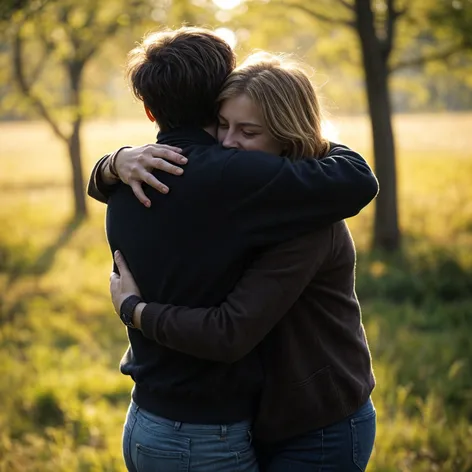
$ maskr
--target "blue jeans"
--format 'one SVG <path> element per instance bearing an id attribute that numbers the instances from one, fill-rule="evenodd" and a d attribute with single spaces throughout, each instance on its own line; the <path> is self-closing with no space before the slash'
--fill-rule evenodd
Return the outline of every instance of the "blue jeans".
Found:
<path id="1" fill-rule="evenodd" d="M 370 398 L 360 409 L 350 416 L 337 423 L 279 443 L 267 445 L 256 445 L 256 449 L 261 472 L 354 472 L 365 471 L 373 449 L 376 431 L 376 413 L 372 402 Z"/>
<path id="2" fill-rule="evenodd" d="M 250 420 L 228 425 L 202 425 L 177 422 L 154 415 L 138 407 L 135 403 L 131 402 L 124 427 L 123 440 L 123 454 L 128 471 L 133 472 L 255 472 L 259 471 L 254 450 L 251 443 Z"/>

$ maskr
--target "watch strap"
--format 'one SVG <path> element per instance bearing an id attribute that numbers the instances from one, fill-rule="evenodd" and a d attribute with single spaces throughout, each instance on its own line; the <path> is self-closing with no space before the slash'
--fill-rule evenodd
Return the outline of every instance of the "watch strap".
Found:
<path id="1" fill-rule="evenodd" d="M 136 306 L 143 301 L 139 296 L 135 295 L 129 295 L 122 303 L 120 309 L 120 317 L 123 323 L 127 326 L 131 328 L 135 328 L 133 321 L 133 317 Z"/>

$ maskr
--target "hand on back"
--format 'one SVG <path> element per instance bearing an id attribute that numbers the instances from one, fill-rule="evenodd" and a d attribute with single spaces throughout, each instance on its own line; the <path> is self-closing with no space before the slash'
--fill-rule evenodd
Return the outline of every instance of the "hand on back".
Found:
<path id="1" fill-rule="evenodd" d="M 151 173 L 155 170 L 160 170 L 175 175 L 183 175 L 183 169 L 171 163 L 182 165 L 187 164 L 187 159 L 181 154 L 182 150 L 179 148 L 161 144 L 147 144 L 142 146 L 124 148 L 117 154 L 114 165 L 119 177 L 122 181 L 131 187 L 135 195 L 141 203 L 148 207 L 152 206 L 150 200 L 145 194 L 142 187 L 142 183 L 146 183 L 165 195 L 170 189 Z"/>

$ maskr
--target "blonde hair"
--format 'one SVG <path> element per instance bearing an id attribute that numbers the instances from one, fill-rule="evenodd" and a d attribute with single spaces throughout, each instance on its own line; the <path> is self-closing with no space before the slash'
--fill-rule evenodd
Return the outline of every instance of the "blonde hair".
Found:
<path id="1" fill-rule="evenodd" d="M 321 108 L 315 90 L 307 74 L 299 64 L 268 53 L 257 53 L 248 57 L 245 62 L 229 75 L 218 98 L 218 102 L 245 94 L 260 108 L 269 132 L 272 137 L 284 146 L 284 156 L 294 160 L 300 159 L 304 157 L 324 157 L 329 149 L 329 141 L 322 136 L 321 121 Z"/>

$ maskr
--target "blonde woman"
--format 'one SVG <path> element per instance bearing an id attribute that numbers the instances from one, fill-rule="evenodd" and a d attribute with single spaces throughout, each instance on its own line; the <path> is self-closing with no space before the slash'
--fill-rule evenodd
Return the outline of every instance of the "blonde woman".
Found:
<path id="1" fill-rule="evenodd" d="M 342 221 L 267 249 L 264 239 L 258 242 L 259 250 L 233 290 L 218 306 L 200 308 L 162 304 L 157 300 L 136 304 L 131 322 L 145 337 L 173 350 L 218 363 L 237 363 L 255 349 L 260 357 L 265 379 L 253 421 L 254 442 L 261 471 L 278 472 L 330 471 L 345 472 L 365 470 L 372 451 L 375 437 L 376 414 L 370 396 L 375 384 L 368 347 L 361 319 L 360 309 L 355 293 L 355 249 L 347 225 Z M 251 57 L 228 77 L 220 94 L 218 138 L 224 147 L 263 151 L 295 160 L 321 158 L 337 147 L 322 137 L 320 106 L 314 89 L 306 73 L 298 66 L 271 55 L 259 54 Z M 115 309 L 119 312 L 128 296 L 142 296 L 122 256 L 118 251 L 114 256 L 120 275 L 112 274 L 111 293 Z M 119 175 L 146 175 L 147 170 L 139 165 L 142 148 L 131 148 L 120 158 Z M 286 189 L 284 200 L 290 200 L 290 189 Z"/>

